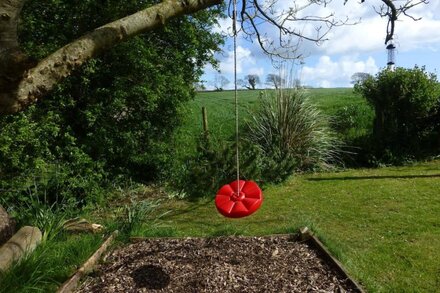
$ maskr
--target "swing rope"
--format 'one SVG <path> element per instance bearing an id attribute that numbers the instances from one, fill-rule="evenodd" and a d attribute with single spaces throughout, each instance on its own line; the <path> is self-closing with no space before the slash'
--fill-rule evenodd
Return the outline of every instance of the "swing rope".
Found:
<path id="1" fill-rule="evenodd" d="M 248 216 L 258 210 L 262 203 L 263 199 L 262 191 L 254 181 L 243 181 L 240 185 L 240 175 L 239 136 L 239 117 L 238 100 L 237 77 L 237 29 L 236 25 L 237 21 L 237 0 L 233 0 L 233 11 L 232 15 L 233 21 L 233 26 L 234 74 L 234 87 L 235 109 L 236 158 L 236 172 L 237 180 L 220 188 L 215 198 L 215 204 L 219 213 L 226 217 L 233 218 L 239 218 Z"/>
<path id="2" fill-rule="evenodd" d="M 240 168 L 239 145 L 239 112 L 238 105 L 237 82 L 237 29 L 236 25 L 237 21 L 237 0 L 233 0 L 233 38 L 234 72 L 234 89 L 235 111 L 235 119 L 236 153 L 236 169 L 237 185 L 237 189 L 236 193 L 239 194 L 240 190 Z"/>

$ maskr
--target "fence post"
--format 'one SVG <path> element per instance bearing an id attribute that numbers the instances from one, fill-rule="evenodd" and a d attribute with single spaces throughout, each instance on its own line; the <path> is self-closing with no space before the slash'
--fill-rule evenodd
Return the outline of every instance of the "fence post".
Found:
<path id="1" fill-rule="evenodd" d="M 207 111 L 205 107 L 202 107 L 202 114 L 203 130 L 205 135 L 208 136 L 208 130 L 209 132 L 208 125 Z"/>

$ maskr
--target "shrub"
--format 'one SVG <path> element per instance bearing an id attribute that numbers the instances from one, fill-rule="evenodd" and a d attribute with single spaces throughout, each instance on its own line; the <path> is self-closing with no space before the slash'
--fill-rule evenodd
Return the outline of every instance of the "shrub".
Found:
<path id="1" fill-rule="evenodd" d="M 435 74 L 426 72 L 424 67 L 417 67 L 413 69 L 397 68 L 394 72 L 386 69 L 356 85 L 355 89 L 374 107 L 375 115 L 373 129 L 373 141 L 376 157 L 386 150 L 392 158 L 400 157 L 417 156 L 427 151 L 433 144 L 431 140 L 434 132 L 438 132 L 438 127 L 435 123 L 435 116 L 438 115 L 440 99 L 440 88 Z"/>
<path id="2" fill-rule="evenodd" d="M 71 129 L 67 127 L 63 128 L 60 124 L 60 115 L 50 111 L 42 117 L 35 118 L 37 110 L 34 105 L 25 113 L 21 113 L 11 116 L 0 117 L 0 186 L 1 198 L 9 207 L 16 206 L 25 206 L 31 204 L 30 194 L 45 204 L 51 205 L 55 202 L 66 202 L 73 201 L 83 204 L 87 201 L 94 202 L 99 201 L 100 190 L 99 183 L 105 180 L 106 174 L 100 163 L 94 161 L 78 147 L 76 138 L 72 134 Z"/>
<path id="3" fill-rule="evenodd" d="M 142 225 L 148 223 L 149 228 L 151 229 L 157 226 L 157 220 L 163 215 L 157 215 L 156 211 L 160 206 L 161 202 L 158 200 L 147 200 L 135 201 L 131 200 L 130 204 L 124 205 L 122 213 L 118 219 L 118 223 L 119 225 L 118 230 L 126 237 L 138 234 L 141 229 Z"/>
<path id="4" fill-rule="evenodd" d="M 181 196 L 185 196 L 193 198 L 210 195 L 215 195 L 215 192 L 222 186 L 232 181 L 236 180 L 236 144 L 232 141 L 221 141 L 215 138 L 212 134 L 208 137 L 203 134 L 197 139 L 197 149 L 196 154 L 189 157 L 182 166 L 171 175 L 174 179 L 172 188 L 177 189 Z M 239 145 L 240 161 L 240 179 L 251 179 L 260 183 L 261 179 L 262 162 L 259 150 L 254 146 L 249 144 L 245 141 L 241 141 Z"/>
<path id="5" fill-rule="evenodd" d="M 213 55 L 221 42 L 221 35 L 210 31 L 221 11 L 220 7 L 170 21 L 166 27 L 147 34 L 140 35 L 115 47 L 85 64 L 62 82 L 49 94 L 36 105 L 19 114 L 0 118 L 0 191 L 10 206 L 26 200 L 28 189 L 38 185 L 38 198 L 46 197 L 50 206 L 53 201 L 74 200 L 81 203 L 99 201 L 107 182 L 122 178 L 132 178 L 139 181 L 151 181 L 157 179 L 172 158 L 172 151 L 168 145 L 171 134 L 180 122 L 179 110 L 183 103 L 194 97 L 194 90 L 192 84 L 198 80 L 206 63 L 215 62 Z M 157 1 L 129 1 L 120 6 L 120 1 L 112 0 L 99 4 L 95 1 L 74 2 L 66 0 L 44 2 L 31 0 L 23 8 L 20 30 L 20 42 L 32 58 L 41 59 L 66 43 L 103 24 L 136 11 Z"/>
<path id="6" fill-rule="evenodd" d="M 271 181 L 283 180 L 287 176 L 291 174 L 291 170 L 306 170 L 327 168 L 337 161 L 340 153 L 340 143 L 335 134 L 329 127 L 328 119 L 312 105 L 303 92 L 299 90 L 281 90 L 272 95 L 262 94 L 260 101 L 260 107 L 253 113 L 246 132 L 247 140 L 255 144 L 261 149 L 264 163 L 263 174 L 269 174 L 276 171 L 279 178 L 271 178 Z"/>

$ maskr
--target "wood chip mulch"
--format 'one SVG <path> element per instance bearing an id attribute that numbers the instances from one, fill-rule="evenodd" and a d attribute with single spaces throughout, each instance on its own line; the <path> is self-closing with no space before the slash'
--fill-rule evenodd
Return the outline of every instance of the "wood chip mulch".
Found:
<path id="1" fill-rule="evenodd" d="M 319 252 L 306 244 L 293 240 L 290 236 L 248 237 L 235 236 L 231 237 L 168 239 L 150 239 L 123 247 L 113 251 L 91 276 L 87 277 L 77 292 L 211 292 L 356 292 L 349 281 L 342 276 L 328 263 L 319 257 Z"/>

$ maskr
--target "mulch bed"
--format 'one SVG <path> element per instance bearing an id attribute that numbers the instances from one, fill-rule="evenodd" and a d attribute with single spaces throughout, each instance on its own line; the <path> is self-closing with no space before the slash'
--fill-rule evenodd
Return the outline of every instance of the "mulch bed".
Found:
<path id="1" fill-rule="evenodd" d="M 77 292 L 218 292 L 356 292 L 356 288 L 329 263 L 320 258 L 320 253 L 306 243 L 297 241 L 285 235 L 265 237 L 243 237 L 239 236 L 206 238 L 162 239 L 149 239 L 120 248 L 112 252 L 98 268 L 93 275 L 88 276 Z"/>

